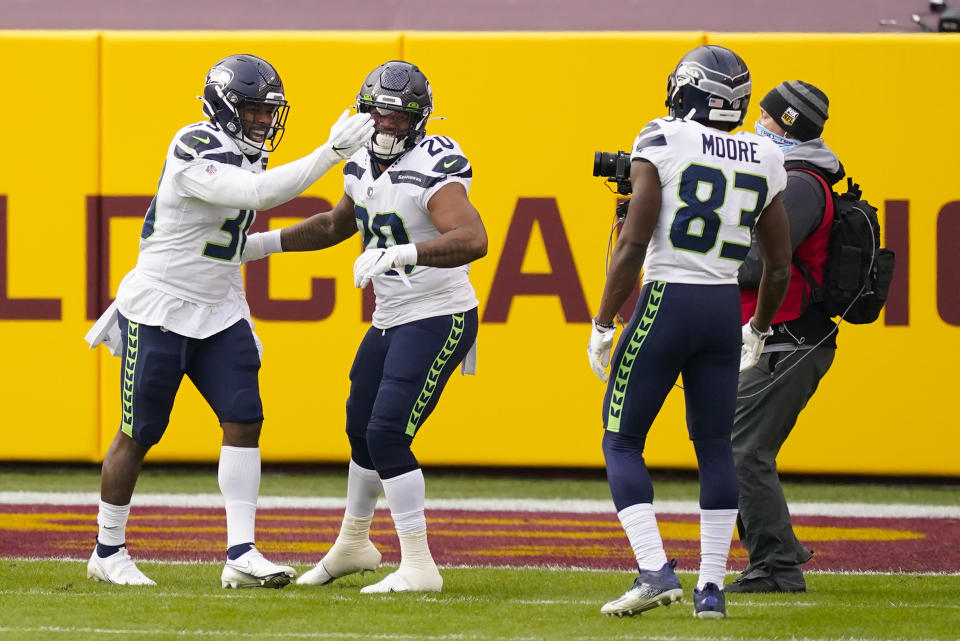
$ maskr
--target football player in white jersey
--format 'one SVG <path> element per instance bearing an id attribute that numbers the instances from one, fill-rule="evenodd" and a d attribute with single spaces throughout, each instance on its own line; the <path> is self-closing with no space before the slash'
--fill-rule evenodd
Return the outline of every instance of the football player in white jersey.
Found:
<path id="1" fill-rule="evenodd" d="M 769 140 L 748 132 L 729 133 L 743 122 L 751 92 L 750 72 L 736 53 L 710 44 L 686 53 L 668 79 L 667 105 L 671 117 L 651 120 L 635 139 L 631 154 L 632 197 L 613 254 L 598 313 L 594 319 L 587 353 L 594 372 L 605 382 L 614 334 L 614 319 L 643 269 L 641 296 L 614 354 L 603 406 L 603 451 L 613 500 L 637 560 L 639 575 L 625 595 L 602 606 L 601 613 L 618 616 L 632 615 L 679 600 L 684 592 L 674 572 L 677 560 L 667 561 L 653 508 L 653 487 L 642 456 L 647 434 L 676 378 L 682 375 L 688 432 L 697 456 L 700 485 L 701 569 L 693 596 L 695 617 L 716 618 L 727 616 L 722 586 L 739 501 L 731 440 L 739 368 L 753 365 L 789 283 L 791 252 L 786 215 L 779 198 L 786 181 L 781 150 Z M 741 328 L 737 271 L 750 246 L 754 228 L 765 263 L 756 315 Z"/>
<path id="2" fill-rule="evenodd" d="M 181 128 L 170 143 L 157 193 L 145 216 L 137 264 L 122 280 L 115 301 L 86 337 L 92 346 L 102 342 L 124 358 L 121 383 L 122 423 L 103 461 L 97 544 L 88 564 L 88 577 L 116 584 L 155 585 L 135 566 L 126 549 L 125 531 L 134 487 L 146 452 L 162 438 L 182 377 L 188 376 L 216 413 L 223 431 L 218 477 L 225 501 L 227 525 L 227 560 L 221 576 L 222 587 L 284 587 L 295 575 L 294 569 L 267 561 L 254 546 L 254 525 L 260 478 L 259 436 L 263 419 L 258 379 L 261 355 L 242 288 L 240 256 L 256 210 L 270 208 L 295 198 L 331 168 L 360 148 L 373 133 L 370 115 L 344 113 L 331 130 L 330 140 L 305 157 L 266 171 L 268 154 L 279 145 L 289 107 L 279 75 L 267 61 L 252 55 L 231 55 L 216 63 L 207 74 L 202 99 L 206 120 Z"/>
<path id="3" fill-rule="evenodd" d="M 253 235 L 243 260 L 259 258 L 272 251 L 310 251 L 334 245 L 361 231 L 364 250 L 354 264 L 354 283 L 361 288 L 373 281 L 377 301 L 372 324 L 360 345 L 350 372 L 351 387 L 347 405 L 347 434 L 351 447 L 346 510 L 338 538 L 318 564 L 298 579 L 298 584 L 325 584 L 347 574 L 377 568 L 382 556 L 368 537 L 377 499 L 383 490 L 400 540 L 401 566 L 378 583 L 364 587 L 361 592 L 440 591 L 443 583 L 428 547 L 424 511 L 424 476 L 410 448 L 414 437 L 436 405 L 445 383 L 459 365 L 471 374 L 478 323 L 477 298 L 468 277 L 470 262 L 486 255 L 487 236 L 479 214 L 468 199 L 473 169 L 457 143 L 446 136 L 426 135 L 425 128 L 433 106 L 431 87 L 421 70 L 406 61 L 391 61 L 377 67 L 365 80 L 357 96 L 358 111 L 372 115 L 376 132 L 365 148 L 352 156 L 344 167 L 344 195 L 334 208 L 285 229 Z"/>

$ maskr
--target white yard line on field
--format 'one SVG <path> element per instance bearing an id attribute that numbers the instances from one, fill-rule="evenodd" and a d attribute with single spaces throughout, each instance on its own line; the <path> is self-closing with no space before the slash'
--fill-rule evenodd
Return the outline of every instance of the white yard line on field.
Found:
<path id="1" fill-rule="evenodd" d="M 960 505 L 922 505 L 900 504 L 798 502 L 790 504 L 790 513 L 795 516 L 821 516 L 879 518 L 960 518 Z M 592 513 L 614 513 L 612 500 L 555 499 L 428 499 L 425 508 L 434 510 L 507 511 Z M 97 505 L 100 497 L 94 492 L 6 492 L 0 492 L 0 504 L 21 505 L 39 504 L 48 505 Z M 133 504 L 140 507 L 217 508 L 225 505 L 220 494 L 177 494 L 145 493 L 133 496 Z M 263 509 L 344 509 L 346 499 L 338 497 L 304 497 L 260 496 L 258 506 Z M 694 501 L 659 501 L 654 504 L 656 512 L 662 514 L 699 514 L 699 505 Z M 376 506 L 381 509 L 388 508 L 382 497 Z"/>
<path id="2" fill-rule="evenodd" d="M 211 629 L 179 630 L 144 627 L 133 629 L 54 626 L 18 627 L 0 626 L 0 638 L 5 634 L 28 634 L 34 637 L 39 634 L 60 633 L 66 638 L 78 634 L 116 635 L 122 636 L 137 635 L 154 635 L 166 638 L 216 637 L 270 639 L 366 639 L 390 641 L 413 639 L 431 641 L 543 641 L 550 637 L 538 636 L 516 636 L 486 635 L 479 633 L 463 633 L 432 635 L 395 633 L 307 632 L 260 631 L 248 632 L 227 629 L 219 630 Z M 752 633 L 748 635 L 712 635 L 696 636 L 685 634 L 681 636 L 643 634 L 642 638 L 648 641 L 737 641 L 761 638 Z M 821 637 L 814 639 L 803 637 L 772 637 L 777 638 L 787 638 L 791 641 L 882 641 L 874 638 L 845 635 L 836 637 Z M 577 641 L 618 641 L 638 638 L 636 633 L 596 636 L 585 635 L 571 638 Z"/>

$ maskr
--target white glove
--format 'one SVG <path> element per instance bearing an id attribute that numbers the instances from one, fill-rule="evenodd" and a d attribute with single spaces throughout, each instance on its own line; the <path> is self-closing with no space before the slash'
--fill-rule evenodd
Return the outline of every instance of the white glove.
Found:
<path id="1" fill-rule="evenodd" d="M 754 327 L 753 322 L 753 317 L 742 328 L 742 342 L 740 364 L 739 371 L 742 372 L 751 368 L 756 365 L 760 358 L 765 342 L 766 338 L 773 334 L 772 328 L 768 328 L 765 332 L 761 332 Z"/>
<path id="2" fill-rule="evenodd" d="M 601 381 L 608 382 L 608 375 L 606 369 L 609 364 L 611 351 L 614 340 L 615 328 L 611 328 L 601 327 L 597 325 L 596 317 L 592 321 L 591 335 L 588 346 L 587 352 L 590 365 L 593 371 Z"/>
<path id="3" fill-rule="evenodd" d="M 331 127 L 330 136 L 324 146 L 341 159 L 346 159 L 350 157 L 363 146 L 372 136 L 374 129 L 374 124 L 369 114 L 361 113 L 350 115 L 350 110 L 346 109 Z"/>
<path id="4" fill-rule="evenodd" d="M 375 248 L 364 251 L 355 261 L 353 270 L 355 286 L 362 289 L 368 284 L 373 277 L 383 274 L 392 269 L 396 269 L 402 281 L 407 287 L 411 286 L 404 270 L 404 266 L 417 264 L 417 252 L 415 244 L 408 243 L 384 248 Z"/>
<path id="5" fill-rule="evenodd" d="M 246 240 L 241 255 L 241 263 L 244 263 L 255 260 L 259 260 L 274 253 L 279 253 L 283 252 L 280 238 L 281 230 L 277 229 L 266 232 L 256 233 L 247 235 Z"/>

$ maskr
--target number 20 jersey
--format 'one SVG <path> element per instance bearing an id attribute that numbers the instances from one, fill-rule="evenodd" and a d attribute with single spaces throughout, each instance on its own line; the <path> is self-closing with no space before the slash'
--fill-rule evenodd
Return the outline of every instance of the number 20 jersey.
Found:
<path id="1" fill-rule="evenodd" d="M 658 118 L 648 123 L 636 138 L 631 155 L 631 160 L 642 159 L 651 162 L 658 171 L 662 188 L 660 215 L 648 247 L 643 268 L 645 282 L 658 281 L 695 284 L 736 284 L 738 269 L 751 245 L 751 232 L 759 215 L 786 184 L 783 155 L 778 146 L 770 140 L 746 131 L 731 133 L 705 126 L 697 122 L 670 118 Z"/>
<path id="2" fill-rule="evenodd" d="M 400 157 L 376 178 L 370 164 L 373 160 L 366 149 L 359 150 L 344 166 L 344 192 L 353 200 L 357 225 L 363 237 L 363 249 L 426 241 L 441 235 L 428 212 L 428 202 L 435 193 L 450 183 L 460 183 L 469 194 L 472 177 L 471 165 L 456 142 L 446 136 L 427 137 Z M 375 327 L 385 329 L 420 319 L 468 311 L 479 304 L 469 278 L 469 264 L 451 268 L 442 268 L 417 265 L 404 268 L 412 287 L 405 287 L 395 269 L 372 279 L 377 300 L 372 322 Z"/>

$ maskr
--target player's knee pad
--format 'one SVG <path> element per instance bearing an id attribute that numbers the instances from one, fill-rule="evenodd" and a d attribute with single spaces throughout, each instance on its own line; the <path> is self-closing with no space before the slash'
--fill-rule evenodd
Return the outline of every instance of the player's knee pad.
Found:
<path id="1" fill-rule="evenodd" d="M 417 469 L 419 465 L 410 448 L 412 441 L 411 437 L 402 432 L 389 430 L 368 429 L 366 439 L 367 447 L 374 466 L 381 478 L 390 478 Z"/>
<path id="2" fill-rule="evenodd" d="M 263 421 L 263 410 L 260 395 L 258 389 L 242 389 L 236 391 L 226 408 L 222 410 L 223 414 L 217 418 L 222 422 L 227 422 L 249 424 Z"/>
<path id="3" fill-rule="evenodd" d="M 698 439 L 693 441 L 698 463 L 700 482 L 700 507 L 704 509 L 734 509 L 738 507 L 738 495 L 736 471 L 730 439 Z"/>
<path id="4" fill-rule="evenodd" d="M 375 466 L 370 455 L 367 443 L 365 438 L 348 433 L 348 439 L 351 449 L 351 459 L 359 466 L 366 469 L 375 469 Z"/>
<path id="5" fill-rule="evenodd" d="M 168 425 L 168 421 L 158 422 L 138 422 L 135 417 L 133 426 L 122 425 L 122 430 L 138 444 L 148 449 L 157 444 L 161 439 Z"/>

